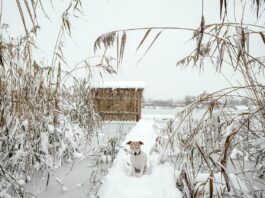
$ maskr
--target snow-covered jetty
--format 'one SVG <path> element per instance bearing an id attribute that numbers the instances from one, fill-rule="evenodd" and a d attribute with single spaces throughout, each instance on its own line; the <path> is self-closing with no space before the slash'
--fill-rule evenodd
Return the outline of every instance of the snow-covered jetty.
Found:
<path id="1" fill-rule="evenodd" d="M 121 145 L 122 147 L 119 152 L 115 160 L 113 165 L 104 179 L 103 184 L 99 191 L 99 197 L 102 198 L 125 198 L 166 198 L 176 198 L 181 197 L 181 193 L 176 187 L 174 175 L 174 169 L 170 166 L 166 164 L 161 164 L 157 163 L 158 156 L 154 155 L 149 155 L 151 149 L 155 141 L 156 136 L 154 130 L 154 121 L 148 120 L 140 120 L 136 125 L 127 135 L 125 139 Z M 148 168 L 147 172 L 144 176 L 140 177 L 132 177 L 130 174 L 130 168 L 128 164 L 130 155 L 125 148 L 130 149 L 126 147 L 126 142 L 130 140 L 140 140 L 144 142 L 142 149 L 148 156 Z"/>

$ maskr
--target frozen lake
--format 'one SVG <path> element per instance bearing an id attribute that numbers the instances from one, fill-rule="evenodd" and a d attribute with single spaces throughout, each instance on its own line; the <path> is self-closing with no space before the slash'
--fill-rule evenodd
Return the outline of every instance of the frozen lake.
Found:
<path id="1" fill-rule="evenodd" d="M 177 113 L 183 109 L 182 107 L 172 108 L 155 107 L 151 108 L 150 107 L 146 108 L 142 108 L 142 118 L 145 119 L 152 119 L 156 121 L 156 123 L 160 124 L 164 124 L 171 119 L 174 118 L 174 117 Z"/>

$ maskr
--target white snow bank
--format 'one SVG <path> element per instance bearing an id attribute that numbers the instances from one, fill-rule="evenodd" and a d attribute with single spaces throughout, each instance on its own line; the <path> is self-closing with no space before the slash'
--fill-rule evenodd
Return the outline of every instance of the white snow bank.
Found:
<path id="1" fill-rule="evenodd" d="M 248 107 L 244 105 L 238 105 L 234 107 L 238 110 L 248 110 Z"/>
<path id="2" fill-rule="evenodd" d="M 91 87 L 96 88 L 110 88 L 114 89 L 121 88 L 128 88 L 143 89 L 145 86 L 145 82 L 141 81 L 104 81 L 102 82 L 96 82 L 91 85 Z"/>
<path id="3" fill-rule="evenodd" d="M 165 165 L 159 165 L 154 168 L 151 175 L 145 175 L 140 178 L 133 177 L 129 176 L 123 171 L 111 171 L 106 178 L 105 182 L 100 190 L 99 195 L 100 198 L 136 198 L 134 197 L 141 198 L 177 198 L 182 197 L 180 193 L 175 186 L 174 171 L 172 167 Z"/>
<path id="4" fill-rule="evenodd" d="M 265 150 L 265 137 L 261 137 L 257 140 L 251 142 L 253 143 L 250 143 L 254 146 L 256 146 L 261 150 Z"/>
<path id="5" fill-rule="evenodd" d="M 11 195 L 10 195 L 5 192 L 0 192 L 0 197 L 3 198 L 12 198 Z"/>
<path id="6" fill-rule="evenodd" d="M 40 150 L 46 154 L 50 153 L 48 152 L 49 142 L 49 134 L 47 132 L 43 132 L 40 134 L 41 144 Z"/>
<path id="7" fill-rule="evenodd" d="M 242 152 L 236 148 L 234 148 L 231 153 L 230 157 L 232 158 L 230 159 L 236 160 L 241 158 L 242 156 L 243 158 L 243 152 Z"/>
<path id="8" fill-rule="evenodd" d="M 180 191 L 176 187 L 174 175 L 176 176 L 177 173 L 174 174 L 174 168 L 168 165 L 157 165 L 156 155 L 148 156 L 149 161 L 148 166 L 148 171 L 144 176 L 140 177 L 134 177 L 130 176 L 130 168 L 128 164 L 130 156 L 125 150 L 121 149 L 118 154 L 113 164 L 113 167 L 109 171 L 103 182 L 102 186 L 98 194 L 100 198 L 136 198 L 177 198 L 182 197 Z M 144 144 L 141 149 L 148 155 L 155 141 L 154 127 L 154 122 L 149 120 L 140 120 L 134 128 L 130 132 L 127 136 L 125 140 L 122 144 L 122 146 L 126 147 L 126 142 L 130 140 L 140 140 L 144 142 Z"/>
<path id="9" fill-rule="evenodd" d="M 248 189 L 245 184 L 245 183 L 240 180 L 236 175 L 232 174 L 228 174 L 230 185 L 232 185 L 232 189 L 236 190 L 238 192 L 243 192 L 245 197 L 248 197 Z M 201 173 L 197 175 L 196 180 L 196 185 L 195 189 L 199 189 L 204 191 L 207 194 L 211 193 L 210 192 L 209 178 L 209 174 L 207 174 Z M 221 194 L 221 192 L 223 192 L 226 187 L 224 176 L 219 172 L 220 173 L 215 173 L 213 176 L 213 180 L 214 194 Z"/>

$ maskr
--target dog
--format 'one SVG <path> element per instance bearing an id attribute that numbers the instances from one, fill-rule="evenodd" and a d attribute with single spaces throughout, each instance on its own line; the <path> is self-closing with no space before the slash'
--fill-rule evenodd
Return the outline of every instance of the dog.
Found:
<path id="1" fill-rule="evenodd" d="M 126 143 L 126 144 L 130 146 L 131 154 L 130 158 L 131 164 L 131 175 L 136 177 L 143 176 L 146 170 L 147 166 L 147 156 L 141 149 L 141 145 L 145 144 L 141 141 L 130 141 Z"/>

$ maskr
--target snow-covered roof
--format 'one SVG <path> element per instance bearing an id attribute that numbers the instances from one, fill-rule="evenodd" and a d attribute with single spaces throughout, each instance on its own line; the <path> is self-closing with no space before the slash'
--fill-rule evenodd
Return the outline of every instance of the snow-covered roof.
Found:
<path id="1" fill-rule="evenodd" d="M 126 89 L 127 88 L 140 89 L 144 89 L 145 85 L 145 82 L 141 81 L 102 81 L 104 82 L 99 82 L 93 83 L 91 87 L 96 88 L 110 88 L 115 89 L 122 88 Z"/>

